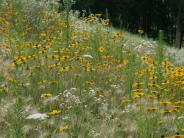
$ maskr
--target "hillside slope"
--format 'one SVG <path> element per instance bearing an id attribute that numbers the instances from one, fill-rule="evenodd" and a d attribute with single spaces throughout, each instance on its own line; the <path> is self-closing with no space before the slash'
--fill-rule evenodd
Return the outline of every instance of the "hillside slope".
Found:
<path id="1" fill-rule="evenodd" d="M 155 138 L 171 136 L 174 137 L 183 137 L 184 125 L 183 121 L 184 89 L 184 67 L 175 65 L 172 61 L 172 55 L 165 55 L 166 48 L 163 44 L 147 39 L 142 36 L 133 35 L 124 31 L 117 30 L 109 25 L 109 19 L 102 19 L 99 14 L 91 15 L 88 17 L 79 18 L 77 13 L 64 11 L 60 13 L 57 12 L 57 4 L 52 1 L 23 0 L 19 1 L 15 0 L 0 0 L 0 61 L 1 65 L 0 70 L 0 131 L 1 129 L 0 137 L 17 138 L 44 138 L 51 137 L 55 138 L 68 137 L 102 138 L 106 137 L 111 138 Z"/>

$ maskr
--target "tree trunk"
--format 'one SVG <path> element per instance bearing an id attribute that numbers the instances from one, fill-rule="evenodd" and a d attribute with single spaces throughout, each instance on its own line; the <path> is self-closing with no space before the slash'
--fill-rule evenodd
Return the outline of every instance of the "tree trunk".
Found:
<path id="1" fill-rule="evenodd" d="M 177 18 L 176 21 L 177 19 L 176 24 L 176 28 L 175 43 L 175 48 L 181 49 L 179 48 L 181 48 L 182 38 L 181 22 L 181 7 L 179 3 L 178 8 Z"/>

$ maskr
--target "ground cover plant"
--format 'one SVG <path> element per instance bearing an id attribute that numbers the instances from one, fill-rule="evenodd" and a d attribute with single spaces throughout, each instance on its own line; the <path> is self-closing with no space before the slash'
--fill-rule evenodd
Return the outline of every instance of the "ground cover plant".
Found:
<path id="1" fill-rule="evenodd" d="M 167 49 L 161 39 L 157 42 L 143 38 L 142 34 L 140 29 L 140 36 L 134 36 L 122 31 L 112 28 L 108 18 L 101 18 L 101 14 L 92 14 L 88 16 L 80 17 L 78 12 L 70 11 L 71 3 L 66 1 L 65 6 L 65 10 L 60 13 L 57 10 L 58 3 L 54 1 L 19 0 L 0 0 L 0 90 L 0 137 L 4 138 L 59 138 L 63 137 L 96 138 L 162 138 L 170 137 L 175 138 L 184 138 L 184 132 L 184 66 L 181 64 L 175 64 L 174 58 L 165 52 Z"/>

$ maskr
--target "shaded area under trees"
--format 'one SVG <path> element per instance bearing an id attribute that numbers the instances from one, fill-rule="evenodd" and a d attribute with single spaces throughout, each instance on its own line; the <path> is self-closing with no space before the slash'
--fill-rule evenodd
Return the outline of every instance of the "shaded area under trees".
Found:
<path id="1" fill-rule="evenodd" d="M 113 26 L 123 28 L 131 32 L 136 33 L 138 29 L 143 29 L 145 33 L 148 37 L 157 38 L 159 30 L 163 30 L 165 33 L 165 41 L 172 45 L 173 45 L 177 48 L 181 48 L 182 44 L 182 40 L 184 31 L 184 0 L 100 0 L 102 1 L 96 0 L 76 0 L 76 2 L 74 6 L 73 5 L 73 9 L 76 9 L 80 11 L 86 10 L 89 15 L 90 12 L 95 13 L 101 13 L 105 15 L 108 8 L 109 19 L 110 18 Z"/>

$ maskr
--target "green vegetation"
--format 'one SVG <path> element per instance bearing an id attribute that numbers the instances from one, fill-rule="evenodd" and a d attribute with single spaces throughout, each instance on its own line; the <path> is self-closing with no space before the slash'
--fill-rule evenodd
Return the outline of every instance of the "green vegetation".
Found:
<path id="1" fill-rule="evenodd" d="M 111 138 L 156 138 L 163 137 L 184 138 L 184 93 L 184 66 L 174 64 L 172 57 L 166 53 L 166 47 L 164 46 L 162 32 L 158 42 L 143 37 L 141 29 L 139 36 L 115 29 L 109 26 L 110 22 L 108 18 L 102 18 L 100 14 L 92 14 L 87 17 L 79 17 L 79 13 L 70 11 L 71 3 L 65 2 L 65 10 L 58 14 L 58 3 L 50 0 L 45 1 L 29 0 L 0 0 L 0 61 L 1 65 L 0 70 L 0 131 L 1 129 L 0 137 L 15 138 L 63 138 L 67 137 L 76 138 L 102 138 L 106 137 Z"/>

